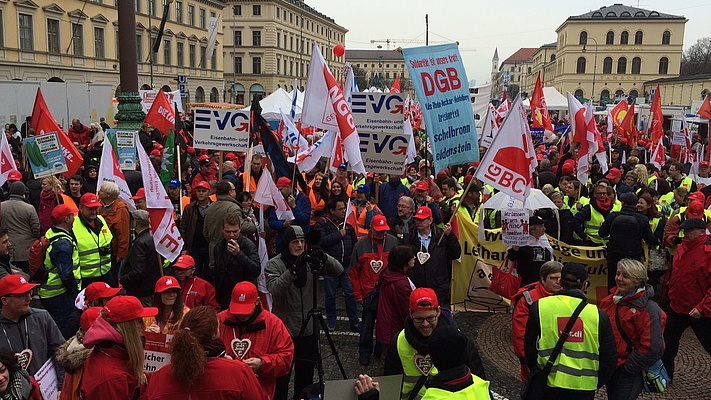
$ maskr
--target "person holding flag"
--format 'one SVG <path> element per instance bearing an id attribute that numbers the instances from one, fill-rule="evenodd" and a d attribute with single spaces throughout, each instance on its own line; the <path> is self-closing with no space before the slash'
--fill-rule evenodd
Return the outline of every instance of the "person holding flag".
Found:
<path id="1" fill-rule="evenodd" d="M 292 185 L 292 180 L 286 177 L 281 177 L 276 181 L 276 186 L 282 197 L 273 199 L 276 202 L 285 202 L 288 206 L 293 214 L 293 219 L 281 219 L 273 205 L 267 211 L 269 227 L 278 232 L 278 236 L 276 240 L 276 248 L 278 249 L 282 247 L 283 234 L 287 228 L 293 225 L 298 225 L 307 233 L 310 227 L 311 204 L 309 199 Z"/>

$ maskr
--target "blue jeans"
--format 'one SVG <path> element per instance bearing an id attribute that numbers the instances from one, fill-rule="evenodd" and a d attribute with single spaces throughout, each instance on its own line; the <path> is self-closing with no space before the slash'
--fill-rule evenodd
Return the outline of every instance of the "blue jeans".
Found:
<path id="1" fill-rule="evenodd" d="M 336 305 L 335 296 L 338 283 L 340 283 L 345 296 L 346 311 L 351 325 L 357 325 L 359 321 L 358 318 L 358 307 L 353 295 L 352 287 L 348 273 L 349 269 L 347 266 L 339 277 L 324 276 L 325 288 L 325 306 L 328 323 L 335 323 L 336 319 Z"/>
<path id="2" fill-rule="evenodd" d="M 362 324 L 358 346 L 360 355 L 365 355 L 369 356 L 374 353 L 373 335 L 377 313 L 377 311 L 369 310 L 364 307 L 362 315 Z M 380 343 L 375 343 L 375 353 L 379 354 L 382 352 Z"/>
<path id="3" fill-rule="evenodd" d="M 80 325 L 79 321 L 80 315 L 79 310 L 73 305 L 76 298 L 76 293 L 66 292 L 57 296 L 49 298 L 41 298 L 40 300 L 42 305 L 50 315 L 65 338 L 70 338 L 76 334 Z"/>

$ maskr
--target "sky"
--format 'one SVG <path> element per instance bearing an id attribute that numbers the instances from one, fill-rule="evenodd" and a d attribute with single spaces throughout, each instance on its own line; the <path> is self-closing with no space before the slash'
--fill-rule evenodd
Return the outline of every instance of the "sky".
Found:
<path id="1" fill-rule="evenodd" d="M 304 0 L 307 4 L 332 18 L 340 25 L 348 29 L 345 45 L 347 49 L 376 49 L 378 44 L 386 48 L 386 43 L 370 44 L 370 40 L 402 39 L 390 45 L 391 49 L 398 47 L 414 47 L 424 45 L 425 35 L 425 14 L 429 15 L 430 44 L 459 41 L 459 48 L 466 67 L 468 80 L 475 79 L 478 86 L 489 81 L 494 50 L 498 47 L 499 61 L 503 61 L 521 47 L 536 47 L 557 41 L 555 31 L 569 16 L 578 15 L 616 3 L 615 1 L 588 1 L 585 7 L 582 2 L 543 0 L 480 1 L 476 0 L 358 0 L 354 1 L 332 0 Z M 685 30 L 684 43 L 685 50 L 702 37 L 711 36 L 708 25 L 711 20 L 711 1 L 693 0 L 675 1 L 642 0 L 623 4 L 668 14 L 685 16 L 688 20 Z"/>

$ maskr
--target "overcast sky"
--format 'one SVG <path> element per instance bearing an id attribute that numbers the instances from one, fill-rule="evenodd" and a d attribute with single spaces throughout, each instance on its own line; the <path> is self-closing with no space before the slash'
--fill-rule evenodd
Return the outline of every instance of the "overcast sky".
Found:
<path id="1" fill-rule="evenodd" d="M 556 41 L 556 30 L 570 15 L 578 15 L 616 3 L 593 0 L 583 7 L 583 2 L 569 2 L 546 0 L 525 0 L 494 1 L 458 0 L 304 0 L 311 6 L 331 17 L 340 25 L 348 29 L 345 45 L 347 49 L 376 49 L 377 44 L 387 46 L 383 43 L 370 44 L 370 40 L 405 39 L 402 43 L 391 44 L 391 49 L 398 46 L 409 47 L 424 45 L 419 43 L 407 43 L 415 40 L 425 42 L 425 14 L 429 14 L 430 43 L 437 41 L 451 42 L 458 41 L 469 79 L 476 79 L 478 85 L 489 80 L 494 49 L 498 47 L 500 63 L 521 47 L 536 47 Z M 711 20 L 711 1 L 695 0 L 674 1 L 642 0 L 638 2 L 623 2 L 627 5 L 674 15 L 681 15 L 687 18 L 684 40 L 684 50 L 694 44 L 699 38 L 711 35 L 708 25 Z"/>

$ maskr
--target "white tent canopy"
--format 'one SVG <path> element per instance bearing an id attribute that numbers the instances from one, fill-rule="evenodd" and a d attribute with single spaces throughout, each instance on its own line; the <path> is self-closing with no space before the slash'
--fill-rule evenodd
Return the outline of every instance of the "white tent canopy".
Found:
<path id="1" fill-rule="evenodd" d="M 293 92 L 288 92 L 282 88 L 279 88 L 268 96 L 259 101 L 262 108 L 262 116 L 267 120 L 281 120 L 280 110 L 289 116 L 291 110 L 293 97 Z M 301 114 L 304 98 L 303 92 L 297 92 L 297 103 L 295 108 L 296 114 L 296 118 L 299 119 Z M 243 110 L 249 111 L 251 107 L 247 107 Z M 299 91 L 295 87 L 294 90 Z"/>
<path id="2" fill-rule="evenodd" d="M 543 90 L 545 99 L 548 110 L 557 110 L 568 111 L 568 103 L 566 97 L 564 96 L 553 87 L 544 87 Z M 524 106 L 528 109 L 530 109 L 530 97 L 522 102 Z"/>

